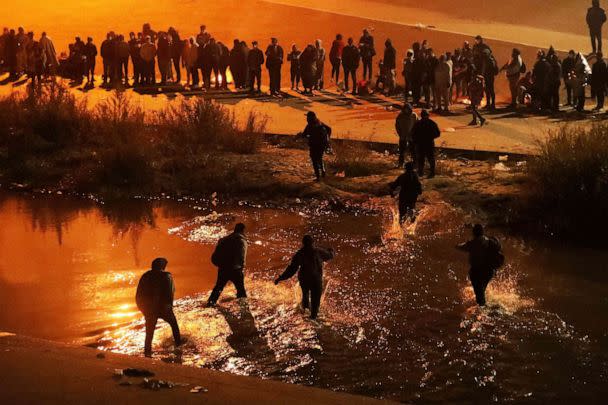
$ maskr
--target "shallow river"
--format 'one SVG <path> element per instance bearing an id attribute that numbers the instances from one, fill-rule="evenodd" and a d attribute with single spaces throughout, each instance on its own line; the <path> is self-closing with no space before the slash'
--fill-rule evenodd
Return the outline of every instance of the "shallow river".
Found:
<path id="1" fill-rule="evenodd" d="M 34 336 L 89 345 L 118 352 L 142 355 L 143 323 L 134 303 L 136 282 L 154 257 L 166 256 L 177 286 L 176 314 L 188 342 L 180 352 L 174 351 L 168 326 L 160 321 L 155 340 L 155 354 L 166 361 L 416 403 L 447 402 L 510 402 L 514 403 L 599 402 L 608 392 L 608 253 L 508 238 L 503 242 L 508 261 L 488 290 L 489 304 L 485 310 L 476 309 L 467 280 L 466 257 L 453 246 L 468 236 L 459 213 L 447 206 L 425 207 L 416 226 L 401 230 L 388 215 L 380 216 L 361 211 L 337 214 L 322 205 L 279 209 L 256 207 L 243 203 L 230 207 L 192 201 L 137 201 L 116 206 L 60 196 L 22 195 L 0 192 L 0 329 Z M 295 280 L 275 287 L 271 281 L 284 269 L 304 233 L 312 233 L 323 246 L 333 246 L 339 255 L 326 268 L 327 279 L 319 321 L 311 321 L 298 309 L 299 293 Z M 234 299 L 234 288 L 228 287 L 216 309 L 203 307 L 217 274 L 209 260 L 214 242 L 239 220 L 247 223 L 250 245 L 246 281 L 250 297 L 245 303 Z"/>

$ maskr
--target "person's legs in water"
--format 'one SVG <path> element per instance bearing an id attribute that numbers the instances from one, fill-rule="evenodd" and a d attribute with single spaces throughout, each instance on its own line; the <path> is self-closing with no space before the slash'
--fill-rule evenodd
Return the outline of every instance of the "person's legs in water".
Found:
<path id="1" fill-rule="evenodd" d="M 430 147 L 428 147 L 425 152 L 426 156 L 426 158 L 429 162 L 430 172 L 428 177 L 431 178 L 435 176 L 435 168 L 436 164 L 435 161 L 434 148 Z"/>
<path id="2" fill-rule="evenodd" d="M 207 305 L 212 306 L 216 304 L 219 298 L 221 293 L 229 280 L 229 276 L 228 278 L 225 270 L 220 269 L 218 272 L 218 277 L 215 285 L 209 297 Z"/>
<path id="3" fill-rule="evenodd" d="M 310 292 L 311 294 L 311 312 L 310 319 L 316 319 L 318 314 L 319 309 L 322 295 L 322 280 L 316 280 L 311 286 Z"/>
<path id="4" fill-rule="evenodd" d="M 157 322 L 158 318 L 155 314 L 149 314 L 145 316 L 145 336 L 144 353 L 146 357 L 151 357 L 152 353 L 152 343 Z"/>
<path id="5" fill-rule="evenodd" d="M 169 324 L 172 330 L 174 341 L 176 347 L 181 345 L 182 341 L 180 332 L 177 320 L 172 309 L 170 309 L 159 317 Z"/>
<path id="6" fill-rule="evenodd" d="M 312 164 L 315 175 L 318 181 L 319 179 L 320 181 L 321 176 L 325 177 L 325 172 L 323 160 L 323 152 L 315 151 L 311 151 L 310 154 Z"/>
<path id="7" fill-rule="evenodd" d="M 493 276 L 493 272 L 491 270 L 481 269 L 470 269 L 469 276 L 476 298 L 477 304 L 481 306 L 485 306 L 486 302 L 485 292 L 488 285 Z"/>
<path id="8" fill-rule="evenodd" d="M 408 143 L 406 139 L 402 138 L 400 138 L 399 143 L 399 153 L 398 168 L 402 168 L 405 162 L 405 155 L 408 148 Z"/>
<path id="9" fill-rule="evenodd" d="M 302 292 L 302 308 L 305 310 L 310 308 L 310 302 L 309 298 L 310 294 L 310 287 L 305 283 L 301 281 L 300 284 Z"/>
<path id="10" fill-rule="evenodd" d="M 239 270 L 234 270 L 234 272 L 232 275 L 231 280 L 235 287 L 237 292 L 237 298 L 246 298 L 247 296 L 244 283 L 244 275 L 242 269 L 237 269 Z"/>

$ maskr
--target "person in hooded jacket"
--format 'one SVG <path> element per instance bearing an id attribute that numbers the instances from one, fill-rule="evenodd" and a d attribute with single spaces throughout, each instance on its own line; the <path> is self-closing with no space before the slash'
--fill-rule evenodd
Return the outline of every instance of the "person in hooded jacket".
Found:
<path id="1" fill-rule="evenodd" d="M 427 110 L 423 109 L 421 112 L 421 119 L 416 122 L 412 129 L 412 137 L 416 150 L 416 158 L 418 166 L 418 175 L 423 176 L 424 172 L 425 160 L 429 162 L 430 170 L 429 178 L 435 177 L 435 139 L 439 138 L 441 133 L 437 124 L 431 119 Z"/>
<path id="2" fill-rule="evenodd" d="M 605 11 L 600 7 L 599 0 L 592 0 L 592 7 L 589 8 L 586 17 L 586 21 L 588 25 L 589 29 L 592 48 L 592 53 L 601 52 L 602 50 L 602 27 L 606 20 L 607 19 Z"/>
<path id="3" fill-rule="evenodd" d="M 548 94 L 549 84 L 549 75 L 551 67 L 547 60 L 545 52 L 540 49 L 537 54 L 537 61 L 534 66 L 532 73 L 532 77 L 534 85 L 534 95 L 539 99 L 541 108 L 548 108 L 549 106 Z"/>
<path id="4" fill-rule="evenodd" d="M 300 71 L 303 87 L 303 94 L 312 95 L 316 80 L 317 76 L 317 55 L 316 48 L 311 44 L 309 44 L 300 55 L 299 60 Z"/>
<path id="5" fill-rule="evenodd" d="M 592 90 L 596 97 L 597 104 L 593 111 L 598 111 L 603 109 L 604 105 L 605 95 L 606 91 L 606 87 L 608 84 L 608 68 L 604 59 L 601 51 L 596 54 L 598 60 L 593 64 L 592 69 L 592 74 L 590 79 Z"/>
<path id="6" fill-rule="evenodd" d="M 177 320 L 173 311 L 173 304 L 175 288 L 171 273 L 165 271 L 168 261 L 164 258 L 157 258 L 152 261 L 151 269 L 144 274 L 139 281 L 136 294 L 136 304 L 145 317 L 145 333 L 146 331 L 144 350 L 145 356 L 151 357 L 152 353 L 152 343 L 156 326 L 158 319 L 162 319 L 170 325 L 172 330 L 175 346 L 180 346 L 183 342 L 180 332 Z"/>
<path id="7" fill-rule="evenodd" d="M 245 224 L 239 223 L 235 225 L 234 232 L 227 236 L 219 240 L 211 258 L 212 263 L 218 267 L 218 275 L 216 283 L 208 299 L 207 305 L 211 307 L 215 306 L 223 290 L 228 282 L 232 282 L 237 290 L 237 298 L 247 298 L 244 282 L 244 269 L 246 262 L 248 244 L 245 235 Z"/>
<path id="8" fill-rule="evenodd" d="M 304 137 L 308 140 L 311 161 L 316 178 L 319 182 L 321 177 L 325 177 L 326 173 L 323 160 L 323 157 L 326 151 L 329 147 L 329 141 L 331 134 L 331 128 L 320 121 L 314 112 L 310 111 L 306 114 L 307 120 L 307 125 L 304 130 L 300 135 Z"/>
<path id="9" fill-rule="evenodd" d="M 422 193 L 422 187 L 418 177 L 414 170 L 414 162 L 408 162 L 405 166 L 405 172 L 398 177 L 394 182 L 390 183 L 390 188 L 391 196 L 394 196 L 396 189 L 400 188 L 399 197 L 399 201 L 398 205 L 399 209 L 399 223 L 402 224 L 408 218 L 413 221 L 415 217 L 414 209 L 418 198 Z"/>
<path id="10" fill-rule="evenodd" d="M 310 308 L 310 319 L 316 319 L 317 318 L 322 296 L 323 284 L 323 263 L 335 258 L 335 253 L 333 249 L 326 249 L 315 247 L 313 238 L 309 235 L 305 235 L 302 242 L 302 246 L 293 257 L 290 264 L 282 274 L 274 280 L 275 286 L 281 282 L 290 278 L 297 273 L 300 286 L 302 290 L 302 308 L 306 309 Z"/>
<path id="11" fill-rule="evenodd" d="M 234 81 L 235 89 L 239 89 L 243 88 L 244 80 L 242 73 L 241 43 L 239 39 L 234 39 L 233 43 L 233 47 L 229 53 L 229 65 L 232 76 Z"/>

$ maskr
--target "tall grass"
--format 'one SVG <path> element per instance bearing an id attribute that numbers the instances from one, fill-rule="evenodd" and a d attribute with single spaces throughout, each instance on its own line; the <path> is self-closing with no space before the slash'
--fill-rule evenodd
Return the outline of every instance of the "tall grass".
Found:
<path id="1" fill-rule="evenodd" d="M 159 111 L 146 112 L 124 92 L 115 92 L 106 100 L 89 109 L 85 99 L 77 99 L 64 85 L 52 83 L 24 94 L 14 93 L 0 100 L 0 154 L 3 158 L 0 168 L 9 181 L 25 182 L 34 186 L 47 185 L 52 181 L 72 182 L 74 187 L 82 190 L 129 194 L 181 190 L 216 191 L 224 182 L 234 184 L 235 178 L 222 178 L 234 172 L 233 164 L 225 162 L 223 154 L 253 154 L 261 150 L 266 122 L 264 117 L 252 114 L 241 129 L 234 116 L 224 107 L 212 101 L 199 98 L 178 101 Z"/>
<path id="2" fill-rule="evenodd" d="M 554 232 L 575 237 L 603 235 L 601 239 L 606 240 L 607 235 L 604 230 L 608 225 L 608 216 L 605 211 L 608 206 L 608 124 L 602 122 L 587 129 L 579 127 L 565 126 L 554 132 L 540 144 L 540 154 L 530 160 L 527 172 L 528 181 L 532 185 L 527 196 L 525 207 L 532 218 L 537 219 Z"/>

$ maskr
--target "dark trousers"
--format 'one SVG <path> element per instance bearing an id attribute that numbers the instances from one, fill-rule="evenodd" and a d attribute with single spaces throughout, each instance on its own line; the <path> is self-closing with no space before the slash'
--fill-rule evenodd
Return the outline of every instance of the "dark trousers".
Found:
<path id="1" fill-rule="evenodd" d="M 372 62 L 373 58 L 362 58 L 363 68 L 363 80 L 372 80 Z"/>
<path id="2" fill-rule="evenodd" d="M 577 96 L 577 98 L 576 107 L 577 111 L 581 112 L 584 111 L 586 98 L 584 94 Z"/>
<path id="3" fill-rule="evenodd" d="M 398 161 L 399 167 L 403 167 L 405 160 L 406 154 L 409 153 L 412 161 L 415 161 L 415 150 L 414 150 L 412 142 L 410 142 L 406 139 L 404 138 L 400 138 L 399 145 L 399 159 Z"/>
<path id="4" fill-rule="evenodd" d="M 601 52 L 602 50 L 602 33 L 601 28 L 599 29 L 590 29 L 590 36 L 592 48 L 593 53 Z"/>
<path id="5" fill-rule="evenodd" d="M 173 64 L 176 74 L 176 82 L 179 83 L 181 82 L 181 74 L 180 57 L 178 56 L 172 58 Z"/>
<path id="6" fill-rule="evenodd" d="M 565 82 L 565 86 L 567 98 L 567 103 L 568 105 L 572 105 L 573 101 L 573 90 L 572 86 L 566 83 Z"/>
<path id="7" fill-rule="evenodd" d="M 253 92 L 255 87 L 256 81 L 257 83 L 257 90 L 261 92 L 261 69 L 252 69 L 250 70 L 249 71 L 249 83 L 250 91 Z"/>
<path id="8" fill-rule="evenodd" d="M 469 278 L 473 287 L 475 293 L 476 299 L 477 304 L 482 306 L 486 304 L 485 292 L 488 284 L 494 276 L 494 271 L 490 269 L 481 269 L 471 268 L 469 272 Z"/>
<path id="9" fill-rule="evenodd" d="M 198 70 L 200 70 L 196 67 L 189 67 L 192 78 L 192 86 L 198 86 L 199 82 L 199 77 Z"/>
<path id="10" fill-rule="evenodd" d="M 310 316 L 313 320 L 317 317 L 321 299 L 322 295 L 322 280 L 313 280 L 315 281 L 307 280 L 300 280 L 300 284 L 302 291 L 302 307 L 306 309 L 310 308 L 311 316 Z"/>
<path id="11" fill-rule="evenodd" d="M 411 85 L 412 96 L 413 102 L 416 105 L 420 103 L 420 101 L 422 94 L 421 95 L 422 84 L 420 80 L 414 79 L 413 78 Z"/>
<path id="12" fill-rule="evenodd" d="M 227 89 L 227 66 L 220 66 L 218 72 L 221 77 L 221 87 L 225 89 Z"/>
<path id="13" fill-rule="evenodd" d="M 399 202 L 399 223 L 403 223 L 408 215 L 412 215 L 413 217 L 413 211 L 415 208 L 415 204 L 416 206 L 417 199 L 403 198 L 400 197 Z"/>
<path id="14" fill-rule="evenodd" d="M 213 289 L 208 300 L 208 304 L 215 304 L 219 298 L 223 290 L 228 282 L 232 282 L 237 290 L 237 298 L 242 298 L 247 296 L 244 284 L 244 275 L 242 269 L 219 269 L 216 284 Z"/>
<path id="15" fill-rule="evenodd" d="M 133 59 L 132 57 L 133 71 L 133 79 L 134 85 L 141 84 L 142 78 L 142 64 L 141 60 Z"/>
<path id="16" fill-rule="evenodd" d="M 112 79 L 113 74 L 112 69 L 113 64 L 110 60 L 106 58 L 107 59 L 103 59 L 103 82 L 104 84 L 110 82 Z"/>
<path id="17" fill-rule="evenodd" d="M 268 68 L 270 80 L 270 93 L 273 94 L 278 93 L 280 92 L 281 82 L 281 67 L 280 65 L 278 66 L 272 66 Z"/>
<path id="18" fill-rule="evenodd" d="M 349 79 L 352 78 L 353 87 L 353 94 L 357 94 L 357 84 L 356 69 L 348 68 L 344 67 L 345 82 L 344 80 L 345 86 L 345 90 L 348 91 L 349 89 Z"/>
<path id="19" fill-rule="evenodd" d="M 179 345 L 181 342 L 180 330 L 175 316 L 171 307 L 165 311 L 159 314 L 149 314 L 145 315 L 145 333 L 146 331 L 144 351 L 146 355 L 151 355 L 152 351 L 152 343 L 156 325 L 159 318 L 162 319 L 170 325 L 172 330 L 175 345 Z"/>
<path id="20" fill-rule="evenodd" d="M 94 81 L 95 65 L 94 61 L 93 63 L 87 63 L 86 73 L 87 79 L 90 82 Z"/>
<path id="21" fill-rule="evenodd" d="M 292 87 L 296 87 L 299 86 L 300 80 L 301 80 L 300 69 L 296 67 L 292 67 L 290 71 L 291 77 L 291 81 Z"/>
<path id="22" fill-rule="evenodd" d="M 128 84 L 128 65 L 129 59 L 125 58 L 120 60 L 119 65 L 119 73 L 121 78 L 124 78 L 126 84 L 127 82 Z"/>
<path id="23" fill-rule="evenodd" d="M 485 89 L 487 108 L 492 108 L 492 110 L 495 106 L 495 88 L 494 84 L 495 78 L 493 74 L 492 74 L 485 76 L 485 78 L 486 85 Z"/>
<path id="24" fill-rule="evenodd" d="M 325 169 L 323 159 L 324 151 L 314 151 L 310 150 L 310 156 L 313 168 L 315 175 L 318 180 L 321 176 L 325 176 Z"/>
<path id="25" fill-rule="evenodd" d="M 595 90 L 595 94 L 597 102 L 597 108 L 600 109 L 604 107 L 605 93 L 605 88 L 600 88 Z"/>
<path id="26" fill-rule="evenodd" d="M 416 157 L 418 168 L 418 172 L 419 176 L 424 176 L 424 171 L 425 161 L 428 161 L 430 168 L 430 175 L 431 177 L 435 175 L 435 159 L 434 146 L 428 146 L 424 145 L 418 147 L 416 153 Z"/>
<path id="27" fill-rule="evenodd" d="M 484 119 L 479 111 L 478 106 L 477 104 L 471 104 L 472 119 L 472 123 L 473 122 L 477 123 L 478 121 L 483 123 Z"/>
<path id="28" fill-rule="evenodd" d="M 332 70 L 331 76 L 335 81 L 337 84 L 339 81 L 341 63 L 341 59 L 337 58 L 331 60 Z"/>

